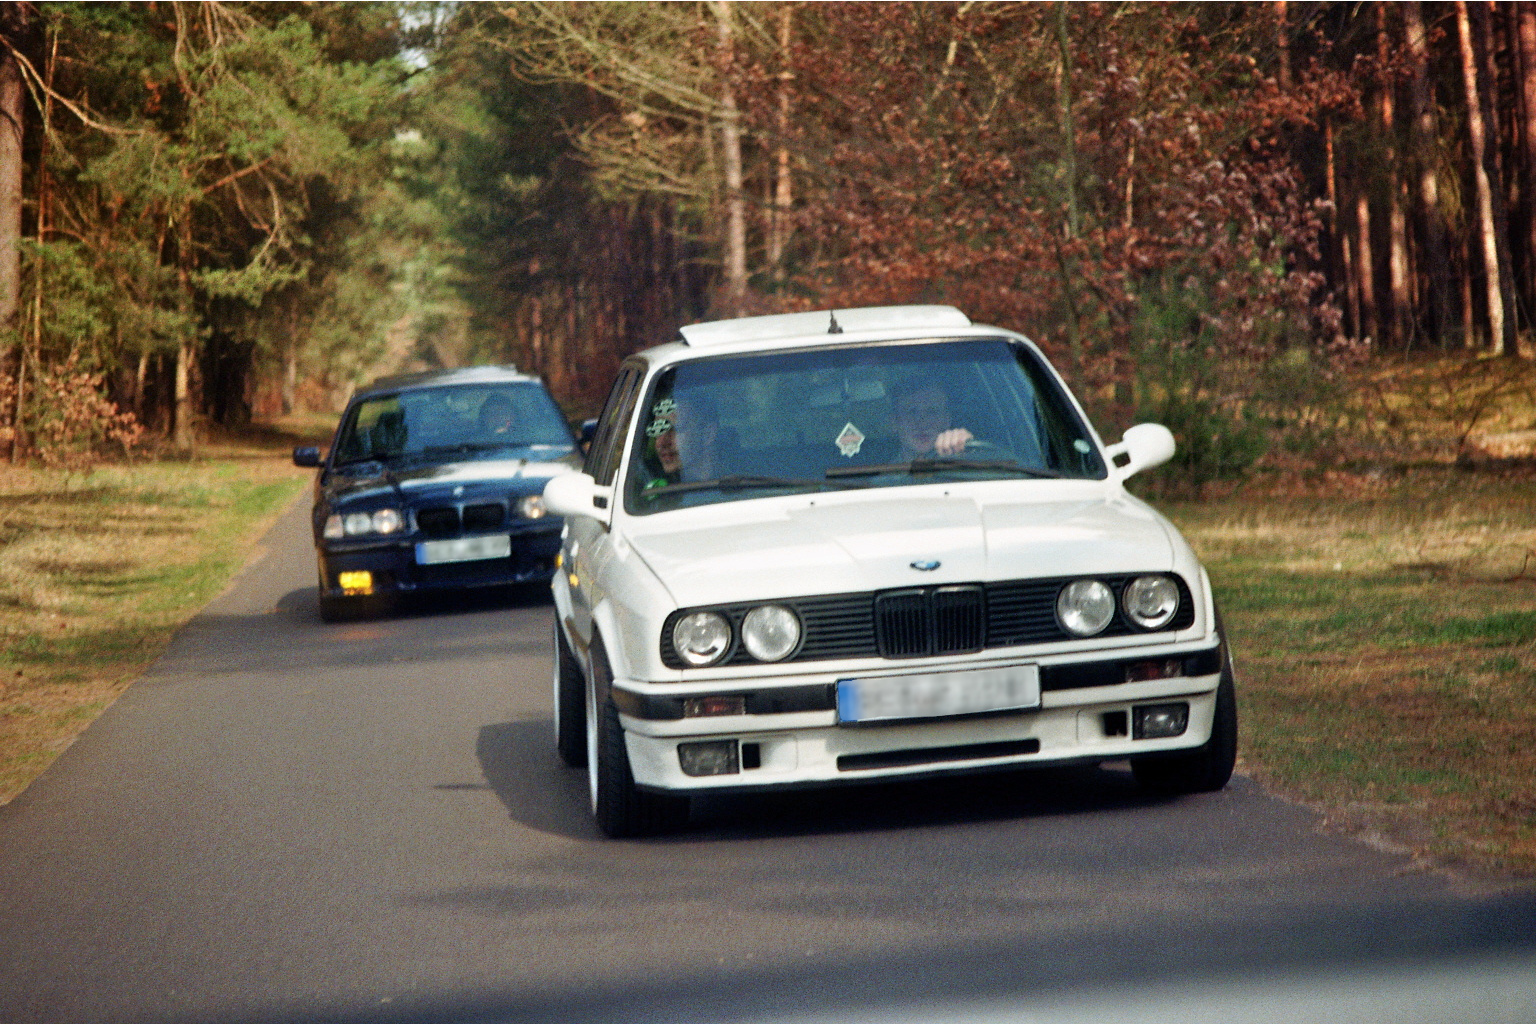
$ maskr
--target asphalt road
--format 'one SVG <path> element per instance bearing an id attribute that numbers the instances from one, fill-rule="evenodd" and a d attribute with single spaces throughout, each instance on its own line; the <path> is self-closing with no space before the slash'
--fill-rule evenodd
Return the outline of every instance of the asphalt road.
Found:
<path id="1" fill-rule="evenodd" d="M 1313 814 L 1269 797 L 1241 776 L 1224 793 L 1163 803 L 1141 797 L 1123 770 L 1029 773 L 782 797 L 709 801 L 682 836 L 624 844 L 601 840 L 586 816 L 584 778 L 557 766 L 549 732 L 548 600 L 530 594 L 413 610 L 379 621 L 327 627 L 317 622 L 305 514 L 296 505 L 237 583 L 181 633 L 165 656 L 24 795 L 0 812 L 0 1021 L 213 1022 L 772 1021 L 1536 1021 L 1536 893 L 1477 891 L 1392 855 L 1320 831 Z"/>

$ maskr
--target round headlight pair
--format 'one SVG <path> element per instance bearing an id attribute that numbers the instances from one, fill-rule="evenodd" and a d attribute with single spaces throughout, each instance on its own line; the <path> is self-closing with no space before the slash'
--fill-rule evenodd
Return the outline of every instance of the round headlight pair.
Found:
<path id="1" fill-rule="evenodd" d="M 1056 603 L 1057 618 L 1064 629 L 1075 636 L 1086 637 L 1096 635 L 1107 627 L 1115 616 L 1116 604 L 1113 592 L 1108 585 L 1098 580 L 1077 580 L 1062 589 Z M 1122 592 L 1120 604 L 1127 618 L 1140 629 L 1153 630 L 1163 627 L 1173 618 L 1179 607 L 1179 593 L 1177 585 L 1171 577 L 1160 575 L 1138 576 L 1127 582 Z"/>
<path id="2" fill-rule="evenodd" d="M 344 515 L 334 514 L 328 517 L 323 530 L 323 536 L 328 539 L 376 534 L 386 535 L 400 532 L 404 526 L 404 520 L 399 511 L 393 508 L 384 508 L 371 513 L 355 512 Z"/>
<path id="3" fill-rule="evenodd" d="M 761 662 L 775 662 L 789 656 L 800 643 L 802 625 L 792 609 L 779 605 L 765 605 L 751 609 L 741 620 L 741 643 L 753 658 Z M 732 628 L 728 619 L 719 612 L 699 611 L 683 616 L 674 624 L 672 632 L 673 646 L 680 659 L 690 667 L 702 667 L 720 662 L 732 648 Z"/>

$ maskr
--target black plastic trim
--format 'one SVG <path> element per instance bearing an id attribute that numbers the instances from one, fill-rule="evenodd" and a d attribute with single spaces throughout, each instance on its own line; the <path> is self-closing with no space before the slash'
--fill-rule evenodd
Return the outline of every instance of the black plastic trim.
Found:
<path id="1" fill-rule="evenodd" d="M 856 771 L 937 763 L 1034 754 L 1040 751 L 1040 740 L 1032 738 L 976 744 L 888 751 L 840 756 L 837 760 L 838 771 Z"/>

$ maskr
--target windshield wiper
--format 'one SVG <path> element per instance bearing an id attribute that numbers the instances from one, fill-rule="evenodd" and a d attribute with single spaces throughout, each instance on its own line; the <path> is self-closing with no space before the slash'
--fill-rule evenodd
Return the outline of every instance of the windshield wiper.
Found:
<path id="1" fill-rule="evenodd" d="M 427 456 L 453 454 L 469 454 L 511 448 L 527 447 L 523 443 L 511 441 L 498 441 L 496 442 L 465 442 L 449 445 L 431 445 L 425 447 L 417 454 Z"/>
<path id="2" fill-rule="evenodd" d="M 904 473 L 915 475 L 920 474 L 961 470 L 967 471 L 1004 472 L 1038 478 L 1058 478 L 1062 475 L 1052 470 L 1027 467 L 1011 460 L 978 460 L 955 458 L 923 458 L 904 463 L 893 463 L 865 466 L 832 467 L 825 474 L 828 479 L 836 479 Z"/>
<path id="3" fill-rule="evenodd" d="M 376 463 L 382 467 L 386 462 L 397 459 L 399 455 L 377 454 L 372 454 L 338 461 L 333 465 L 336 470 Z"/>
<path id="4" fill-rule="evenodd" d="M 648 488 L 646 494 L 671 494 L 702 490 L 729 490 L 811 487 L 819 488 L 824 485 L 823 481 L 812 479 L 797 479 L 755 475 L 732 475 L 713 480 L 683 482 Z"/>

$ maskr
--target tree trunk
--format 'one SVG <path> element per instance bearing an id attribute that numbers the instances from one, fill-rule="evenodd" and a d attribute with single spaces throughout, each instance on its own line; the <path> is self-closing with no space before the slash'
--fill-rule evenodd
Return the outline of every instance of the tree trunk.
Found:
<path id="1" fill-rule="evenodd" d="M 193 412 L 192 377 L 192 364 L 196 351 L 194 338 L 184 337 L 177 347 L 175 353 L 172 418 L 172 438 L 174 446 L 183 450 L 190 450 L 194 442 L 192 426 Z M 178 245 L 177 260 L 180 302 L 191 303 L 190 264 L 192 256 L 190 214 L 185 212 L 178 227 Z"/>
<path id="2" fill-rule="evenodd" d="M 1409 317 L 1412 306 L 1408 268 L 1407 223 L 1401 189 L 1402 177 L 1396 145 L 1394 82 L 1389 79 L 1382 82 L 1379 99 L 1380 127 L 1386 146 L 1388 257 L 1388 279 L 1390 299 L 1383 326 L 1383 343 L 1396 348 L 1406 348 L 1410 338 Z M 1378 55 L 1384 67 L 1389 66 L 1392 58 L 1392 47 L 1386 18 L 1387 6 L 1379 3 L 1376 7 Z"/>
<path id="3" fill-rule="evenodd" d="M 1064 234 L 1069 243 L 1075 241 L 1079 232 L 1076 186 L 1077 162 L 1075 131 L 1075 118 L 1071 88 L 1071 55 L 1066 0 L 1057 0 L 1056 9 L 1057 41 L 1060 59 L 1057 85 L 1062 151 L 1063 175 L 1066 191 L 1066 219 Z M 1073 279 L 1074 273 L 1059 243 L 1056 256 L 1058 274 L 1067 310 L 1065 320 L 1069 353 L 1074 376 L 1080 379 L 1084 369 L 1084 353 L 1080 335 Z M 1117 398 L 1121 396 L 1120 375 L 1116 372 Z"/>
<path id="4" fill-rule="evenodd" d="M 1526 221 L 1525 268 L 1524 278 L 1527 290 L 1525 299 L 1528 316 L 1536 321 L 1536 2 L 1523 0 L 1517 4 L 1515 41 L 1519 52 L 1520 90 L 1523 101 L 1522 135 L 1523 193 Z"/>
<path id="5" fill-rule="evenodd" d="M 1457 22 L 1477 204 L 1477 230 L 1482 256 L 1485 279 L 1484 295 L 1489 333 L 1489 345 L 1496 354 L 1507 354 L 1514 324 L 1506 321 L 1506 297 L 1501 282 L 1508 269 L 1500 264 L 1500 241 L 1495 208 L 1500 199 L 1493 182 L 1492 161 L 1487 142 L 1487 128 L 1493 123 L 1487 115 L 1491 108 L 1487 84 L 1480 82 L 1479 47 L 1486 47 L 1487 9 L 1475 0 L 1471 11 L 1466 0 L 1454 0 Z"/>
<path id="6" fill-rule="evenodd" d="M 1438 117 L 1433 95 L 1427 35 L 1419 0 L 1408 0 L 1399 5 L 1404 17 L 1406 41 L 1411 63 L 1411 92 L 1413 111 L 1411 126 L 1412 149 L 1417 163 L 1416 186 L 1423 227 L 1420 254 L 1427 285 L 1428 311 L 1423 327 L 1425 334 L 1444 348 L 1451 327 L 1452 295 L 1445 227 L 1441 206 L 1435 154 L 1438 142 Z"/>
<path id="7" fill-rule="evenodd" d="M 14 403 L 12 409 L 0 409 L 0 413 L 13 427 L 10 456 L 14 462 L 21 446 L 20 432 L 25 381 L 25 356 L 20 333 L 21 242 L 24 168 L 22 151 L 25 113 L 25 92 L 20 65 L 6 48 L 0 55 L 0 357 L 6 362 L 3 371 L 15 380 Z M 0 4 L 0 32 L 11 45 L 20 45 L 27 29 L 28 6 L 20 3 Z"/>
<path id="8" fill-rule="evenodd" d="M 1367 193 L 1362 187 L 1357 194 L 1355 202 L 1356 253 L 1355 272 L 1359 309 L 1359 325 L 1361 336 L 1380 344 L 1380 322 L 1375 290 L 1375 269 L 1371 231 L 1371 218 Z"/>
<path id="9" fill-rule="evenodd" d="M 744 191 L 740 117 L 730 73 L 734 40 L 734 0 L 713 0 L 713 8 L 716 15 L 722 78 L 720 127 L 722 144 L 725 193 L 725 235 L 724 270 L 726 301 L 730 317 L 745 315 L 747 283 L 745 195 Z"/>
<path id="10" fill-rule="evenodd" d="M 790 124 L 794 75 L 791 56 L 793 6 L 786 4 L 779 11 L 779 46 L 782 65 L 779 76 L 777 123 L 778 142 L 776 155 L 775 188 L 770 210 L 767 244 L 767 259 L 775 283 L 782 286 L 785 279 L 784 261 L 790 229 L 789 216 L 792 203 L 792 183 L 788 139 Z"/>
<path id="11" fill-rule="evenodd" d="M 1288 13 L 1288 0 L 1275 0 L 1274 6 L 1277 29 L 1276 38 L 1278 57 L 1278 82 L 1283 93 L 1289 94 L 1292 87 L 1292 73 L 1289 40 Z"/>

